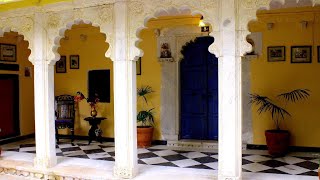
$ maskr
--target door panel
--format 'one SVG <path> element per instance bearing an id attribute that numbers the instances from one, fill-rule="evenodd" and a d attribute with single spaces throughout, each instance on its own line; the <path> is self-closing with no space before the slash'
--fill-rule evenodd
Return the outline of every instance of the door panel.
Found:
<path id="1" fill-rule="evenodd" d="M 18 75 L 0 75 L 0 97 L 1 101 L 0 106 L 0 126 L 1 130 L 0 134 L 0 138 L 3 138 L 15 136 L 20 134 L 19 129 L 19 116 L 18 89 Z"/>
<path id="2" fill-rule="evenodd" d="M 207 91 L 208 103 L 208 130 L 207 129 L 208 135 L 208 139 L 218 139 L 218 63 L 217 58 L 213 55 L 209 53 L 208 56 L 208 64 L 207 68 L 208 76 L 208 93 Z"/>
<path id="3" fill-rule="evenodd" d="M 180 138 L 185 139 L 218 139 L 218 72 L 217 58 L 208 52 L 208 48 L 213 42 L 213 38 L 207 37 L 203 38 L 198 38 L 193 42 L 184 47 L 182 54 L 185 56 L 180 65 L 180 80 L 181 84 L 180 88 L 181 100 L 181 131 Z"/>

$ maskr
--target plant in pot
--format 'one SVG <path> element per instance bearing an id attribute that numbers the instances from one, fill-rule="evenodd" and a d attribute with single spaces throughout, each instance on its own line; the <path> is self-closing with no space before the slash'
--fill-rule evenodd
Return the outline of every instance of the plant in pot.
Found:
<path id="1" fill-rule="evenodd" d="M 137 117 L 137 144 L 139 148 L 141 148 L 150 147 L 153 135 L 153 131 L 154 119 L 153 112 L 154 108 L 147 108 L 148 105 L 147 96 L 148 95 L 153 92 L 152 88 L 149 86 L 144 86 L 142 87 L 137 89 L 138 101 L 141 100 L 142 102 L 142 109 L 138 112 Z"/>
<path id="2" fill-rule="evenodd" d="M 280 129 L 280 124 L 281 120 L 284 120 L 285 116 L 291 116 L 291 114 L 282 106 L 276 104 L 269 98 L 265 96 L 262 96 L 258 94 L 250 94 L 250 104 L 258 106 L 257 112 L 260 114 L 264 112 L 265 113 L 270 113 L 271 117 L 275 124 L 276 129 L 270 130 L 265 130 L 266 141 L 268 149 L 269 154 L 273 156 L 283 156 L 287 153 L 289 145 L 290 139 L 290 134 L 288 130 L 284 130 Z M 282 101 L 286 104 L 290 102 L 294 103 L 308 98 L 310 95 L 310 91 L 307 89 L 295 89 L 295 90 L 288 92 L 283 93 L 278 95 L 277 98 Z"/>

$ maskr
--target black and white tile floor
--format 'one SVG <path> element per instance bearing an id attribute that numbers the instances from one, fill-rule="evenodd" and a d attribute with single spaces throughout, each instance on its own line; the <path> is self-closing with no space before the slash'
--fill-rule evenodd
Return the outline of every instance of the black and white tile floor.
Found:
<path id="1" fill-rule="evenodd" d="M 287 156 L 279 158 L 272 158 L 271 156 L 264 154 L 250 153 L 244 152 L 242 156 L 242 164 L 243 172 L 266 173 L 283 174 L 300 175 L 317 176 L 318 163 L 319 161 L 315 156 L 307 153 Z M 214 170 L 218 170 L 218 153 L 209 150 L 201 151 L 189 151 L 173 149 L 166 146 L 155 146 L 145 149 L 138 149 L 138 162 L 142 164 L 188 168 L 210 169 Z M 110 161 L 114 161 L 114 157 L 115 153 L 114 148 L 114 143 L 107 142 L 101 143 L 103 144 L 93 142 L 91 145 L 87 145 L 87 141 L 75 141 L 73 145 L 68 142 L 57 145 L 56 148 L 57 156 L 63 156 Z M 19 143 L 4 145 L 2 147 L 4 151 L 10 151 L 35 153 L 35 146 L 34 142 L 28 143 Z"/>

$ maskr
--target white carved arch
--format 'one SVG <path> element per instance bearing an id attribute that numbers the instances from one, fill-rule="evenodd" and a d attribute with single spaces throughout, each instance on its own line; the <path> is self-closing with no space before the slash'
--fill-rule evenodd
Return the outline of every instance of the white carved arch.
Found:
<path id="1" fill-rule="evenodd" d="M 4 33 L 9 32 L 11 31 L 16 32 L 20 35 L 21 35 L 25 38 L 23 40 L 28 42 L 28 48 L 31 52 L 31 53 L 28 58 L 28 60 L 32 63 L 34 62 L 33 49 L 33 19 L 31 16 L 29 17 L 9 18 L 4 20 L 0 20 L 0 37 L 4 37 Z M 4 25 L 6 26 L 1 26 Z"/>
<path id="2" fill-rule="evenodd" d="M 240 56 L 242 56 L 252 51 L 252 47 L 251 44 L 246 41 L 247 36 L 251 33 L 248 28 L 248 24 L 253 21 L 257 21 L 257 17 L 256 14 L 258 10 L 269 10 L 285 8 L 301 7 L 312 6 L 320 5 L 320 0 L 247 0 L 245 1 L 239 5 L 239 28 L 239 39 L 240 43 L 238 45 L 238 51 Z"/>
<path id="3" fill-rule="evenodd" d="M 49 12 L 46 14 L 47 24 L 46 26 L 48 30 L 48 50 L 47 48 L 49 62 L 54 64 L 54 63 L 59 60 L 60 56 L 57 51 L 60 46 L 60 41 L 65 35 L 65 31 L 71 29 L 73 25 L 76 25 L 81 23 L 90 24 L 95 27 L 100 27 L 100 33 L 107 35 L 105 40 L 109 45 L 109 47 L 105 54 L 106 57 L 112 60 L 114 59 L 113 52 L 113 5 L 109 4 L 105 5 L 95 6 L 76 9 L 70 10 L 66 10 L 58 12 Z"/>
<path id="4" fill-rule="evenodd" d="M 216 40 L 209 48 L 212 53 L 219 55 L 220 53 L 218 45 L 219 45 L 219 39 L 220 34 L 218 33 L 219 29 L 219 10 L 218 6 L 219 4 L 217 0 L 210 0 L 194 1 L 190 0 L 180 1 L 169 1 L 167 0 L 163 1 L 153 1 L 153 3 L 133 2 L 129 3 L 129 19 L 130 25 L 129 34 L 130 38 L 129 47 L 130 51 L 129 60 L 136 60 L 143 55 L 143 51 L 137 46 L 141 41 L 140 37 L 139 37 L 141 30 L 145 29 L 148 21 L 152 18 L 157 18 L 163 16 L 190 15 L 202 15 L 205 23 L 212 25 L 213 29 L 212 33 L 210 33 L 210 36 L 214 36 Z"/>

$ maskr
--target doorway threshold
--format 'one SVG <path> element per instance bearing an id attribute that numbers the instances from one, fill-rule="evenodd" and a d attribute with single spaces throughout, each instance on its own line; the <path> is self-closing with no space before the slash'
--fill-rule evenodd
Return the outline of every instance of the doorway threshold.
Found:
<path id="1" fill-rule="evenodd" d="M 191 149 L 203 149 L 218 150 L 218 141 L 212 140 L 196 140 L 184 139 L 180 139 L 182 140 L 174 141 L 167 141 L 167 146 L 172 147 L 190 148 Z"/>

